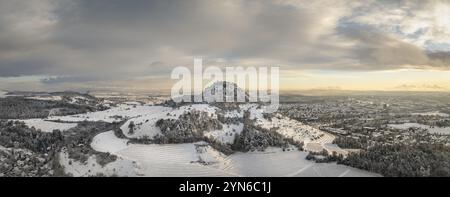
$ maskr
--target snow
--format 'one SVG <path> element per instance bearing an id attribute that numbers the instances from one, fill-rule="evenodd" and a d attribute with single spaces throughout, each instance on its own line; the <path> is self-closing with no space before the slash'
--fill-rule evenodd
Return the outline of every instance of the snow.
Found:
<path id="1" fill-rule="evenodd" d="M 135 105 L 121 104 L 116 107 L 104 111 L 90 112 L 82 114 L 63 116 L 51 116 L 46 119 L 51 120 L 57 120 L 67 122 L 97 121 L 114 122 L 119 122 L 125 119 L 129 119 L 126 123 L 121 126 L 122 131 L 127 137 L 136 138 L 140 138 L 146 136 L 151 138 L 161 132 L 154 124 L 160 119 L 175 119 L 186 112 L 193 110 L 207 112 L 211 116 L 215 117 L 217 108 L 204 104 L 198 104 L 183 106 L 177 109 L 173 109 L 169 107 L 145 105 Z M 136 126 L 133 134 L 130 134 L 128 126 L 132 120 Z"/>
<path id="2" fill-rule="evenodd" d="M 237 99 L 237 101 L 245 101 L 246 97 L 246 92 L 240 88 L 234 83 L 223 81 L 217 81 L 207 86 L 203 92 L 204 101 L 209 102 L 207 103 L 220 102 L 224 102 L 224 97 L 232 97 L 233 95 L 233 101 L 235 95 Z"/>
<path id="3" fill-rule="evenodd" d="M 147 137 L 152 138 L 156 135 L 161 133 L 160 129 L 156 126 L 156 123 L 159 119 L 166 118 L 168 113 L 171 111 L 171 108 L 163 107 L 159 106 L 155 106 L 153 107 L 148 109 L 145 114 L 144 114 L 139 117 L 133 118 L 129 120 L 121 126 L 121 129 L 124 135 L 128 136 L 126 137 L 137 138 L 147 136 Z M 129 132 L 129 128 L 130 122 L 134 122 L 135 126 L 134 130 L 132 134 Z"/>
<path id="4" fill-rule="evenodd" d="M 118 155 L 135 160 L 151 162 L 158 163 L 163 163 L 168 164 L 173 162 L 178 163 L 188 164 L 196 161 L 199 159 L 195 152 L 195 147 L 193 143 L 189 143 L 185 144 L 153 144 L 147 145 L 135 144 L 131 144 L 126 148 L 122 150 L 117 152 Z"/>
<path id="5" fill-rule="evenodd" d="M 127 145 L 127 140 L 118 138 L 114 134 L 112 130 L 107 132 L 101 133 L 94 137 L 91 147 L 95 150 L 101 152 L 108 152 L 117 155 L 121 162 L 129 162 L 133 161 L 136 165 L 128 172 L 136 172 L 135 175 L 129 173 L 125 176 L 230 176 L 230 174 L 200 163 L 203 162 L 210 164 L 221 163 L 225 156 L 208 145 L 204 142 L 181 144 L 171 144 L 161 145 L 157 144 L 143 145 L 133 144 Z M 92 171 L 96 173 L 101 172 L 106 169 L 101 169 L 93 167 Z M 83 165 L 87 168 L 92 168 L 88 165 Z M 81 174 L 85 174 L 86 170 L 84 170 Z"/>
<path id="6" fill-rule="evenodd" d="M 244 104 L 239 106 L 243 110 L 248 110 L 250 113 L 250 119 L 254 119 L 258 125 L 265 129 L 269 129 L 276 128 L 276 132 L 280 134 L 286 138 L 291 138 L 295 141 L 304 143 L 305 150 L 313 152 L 320 152 L 325 149 L 329 151 L 330 153 L 334 151 L 339 154 L 347 155 L 348 152 L 336 146 L 332 146 L 328 145 L 334 141 L 335 137 L 329 133 L 325 132 L 313 127 L 302 123 L 279 114 L 275 114 L 270 120 L 265 119 L 263 115 L 264 107 L 259 107 L 255 104 Z"/>
<path id="7" fill-rule="evenodd" d="M 91 146 L 94 150 L 101 152 L 108 152 L 112 154 L 124 149 L 127 148 L 127 144 L 128 140 L 119 138 L 114 134 L 114 131 L 110 131 L 102 133 L 101 133 L 95 136 L 92 141 Z"/>
<path id="8" fill-rule="evenodd" d="M 170 109 L 170 108 L 159 106 L 148 106 L 146 105 L 133 107 L 126 105 L 117 105 L 119 106 L 103 111 L 90 112 L 83 114 L 72 115 L 66 116 L 52 116 L 47 119 L 52 120 L 60 120 L 70 122 L 81 122 L 86 120 L 91 121 L 103 121 L 112 123 L 113 122 L 120 122 L 124 118 L 131 118 L 153 113 L 166 109 Z M 118 118 L 114 116 L 121 116 L 122 118 Z"/>
<path id="9" fill-rule="evenodd" d="M 243 117 L 244 116 L 244 112 L 242 110 L 240 111 L 236 110 L 232 110 L 230 111 L 225 111 L 223 115 L 224 115 L 225 118 Z"/>
<path id="10" fill-rule="evenodd" d="M 61 123 L 57 122 L 47 121 L 43 119 L 29 119 L 25 120 L 19 120 L 25 123 L 29 128 L 33 127 L 42 131 L 43 132 L 54 132 L 52 131 L 58 129 L 61 131 L 65 131 L 69 129 L 73 128 L 77 126 L 77 123 Z"/>
<path id="11" fill-rule="evenodd" d="M 7 92 L 3 91 L 0 90 L 0 98 L 4 98 L 7 97 Z"/>
<path id="12" fill-rule="evenodd" d="M 130 176 L 259 176 L 379 176 L 367 172 L 336 164 L 319 164 L 305 159 L 307 152 L 293 151 L 283 151 L 278 148 L 269 148 L 264 152 L 236 153 L 228 156 L 224 155 L 203 142 L 180 144 L 127 144 L 128 140 L 119 138 L 111 130 L 94 136 L 91 146 L 94 150 L 101 152 L 108 152 L 117 156 L 118 160 L 102 167 L 96 163 L 95 156 L 90 157 L 86 164 L 72 161 L 72 165 L 68 165 L 69 161 L 65 152 L 61 152 L 61 163 L 66 167 L 66 171 L 78 176 L 91 176 L 100 173 L 107 175 Z M 153 137 L 161 132 L 154 124 L 160 119 L 175 119 L 188 111 L 195 110 L 206 112 L 213 118 L 217 117 L 216 113 L 218 108 L 205 104 L 196 104 L 183 106 L 175 109 L 163 106 L 133 105 L 121 104 L 109 110 L 69 116 L 50 117 L 50 119 L 59 119 L 72 122 L 78 122 L 84 120 L 114 122 L 120 121 L 125 118 L 129 119 L 120 127 L 128 138 Z M 334 136 L 315 128 L 277 114 L 270 121 L 264 118 L 263 109 L 254 104 L 241 104 L 240 110 L 226 111 L 225 116 L 230 117 L 242 117 L 244 110 L 250 110 L 250 118 L 255 120 L 262 127 L 268 129 L 278 127 L 278 132 L 282 135 L 300 142 L 304 142 L 307 148 L 332 150 L 337 152 L 343 150 L 329 143 L 333 142 Z M 237 124 L 223 124 L 223 129 L 205 132 L 205 136 L 213 138 L 223 143 L 233 143 L 236 133 L 241 133 L 244 126 L 242 122 Z M 129 134 L 128 124 L 132 121 L 135 125 L 134 134 Z M 116 118 L 112 116 L 122 116 L 123 118 Z"/>
<path id="13" fill-rule="evenodd" d="M 221 163 L 223 162 L 226 155 L 223 154 L 213 148 L 206 143 L 201 143 L 201 142 L 195 144 L 196 148 L 196 153 L 198 154 L 199 160 L 199 161 L 204 162 L 208 164 L 216 164 Z"/>
<path id="14" fill-rule="evenodd" d="M 313 138 L 317 138 L 321 136 L 326 134 L 325 133 L 317 129 L 286 117 L 280 117 L 276 116 L 269 121 L 264 119 L 260 119 L 257 123 L 261 125 L 261 127 L 268 129 L 273 128 L 278 128 L 277 132 L 287 138 L 292 138 L 294 141 L 307 143 L 313 141 Z"/>
<path id="15" fill-rule="evenodd" d="M 450 127 L 432 127 L 427 125 L 416 123 L 404 123 L 402 124 L 388 124 L 388 126 L 389 126 L 396 129 L 403 129 L 416 128 L 427 129 L 428 131 L 429 132 L 435 134 L 441 134 L 450 135 Z"/>
<path id="16" fill-rule="evenodd" d="M 156 126 L 156 122 L 161 119 L 177 119 L 181 115 L 185 113 L 193 110 L 205 112 L 210 116 L 216 116 L 216 112 L 217 108 L 210 106 L 206 104 L 197 104 L 191 105 L 183 106 L 179 108 L 175 109 L 159 106 L 152 106 L 152 108 L 148 109 L 145 114 L 141 114 L 141 116 L 131 119 L 121 126 L 121 129 L 126 136 L 132 138 L 141 138 L 145 136 L 151 138 L 161 133 L 160 129 Z M 132 120 L 135 124 L 135 128 L 133 134 L 129 133 L 129 125 Z"/>
<path id="17" fill-rule="evenodd" d="M 196 110 L 197 111 L 205 112 L 210 116 L 211 116 L 215 117 L 216 115 L 217 107 L 211 106 L 207 104 L 196 104 L 192 105 L 189 105 L 183 106 L 178 109 L 176 109 L 170 113 L 174 115 L 173 117 L 177 117 L 188 111 Z"/>
<path id="18" fill-rule="evenodd" d="M 72 96 L 74 97 L 70 97 L 69 103 L 74 104 L 88 104 L 93 101 L 93 99 L 88 97 L 82 96 Z"/>
<path id="19" fill-rule="evenodd" d="M 216 130 L 205 133 L 205 137 L 209 137 L 221 142 L 221 143 L 225 144 L 230 143 L 228 144 L 233 144 L 235 137 L 236 134 L 240 134 L 242 132 L 244 125 L 243 123 L 238 123 L 240 124 L 223 124 L 223 126 L 222 130 Z"/>
<path id="20" fill-rule="evenodd" d="M 136 161 L 139 166 L 139 174 L 143 176 L 202 176 L 232 176 L 232 175 L 222 170 L 211 167 L 207 165 L 200 164 L 198 161 L 202 160 L 211 163 L 216 163 L 221 161 L 221 154 L 208 146 L 200 151 L 196 149 L 195 143 L 189 143 L 187 144 L 174 144 L 158 145 L 154 144 L 148 145 L 136 145 L 138 144 L 129 145 L 126 149 L 116 152 L 118 156 L 126 159 Z"/>
<path id="21" fill-rule="evenodd" d="M 115 104 L 115 102 L 108 100 L 104 99 L 106 100 L 102 100 L 100 103 L 100 105 L 101 105 L 105 106 L 110 107 L 114 104 Z"/>
<path id="22" fill-rule="evenodd" d="M 438 112 L 440 111 L 433 111 L 433 112 L 417 113 L 412 113 L 412 115 L 416 115 L 427 116 L 435 116 L 448 117 L 450 116 L 449 114 Z"/>
<path id="23" fill-rule="evenodd" d="M 229 162 L 228 165 L 221 166 L 225 171 L 243 176 L 281 177 L 285 176 L 289 177 L 294 176 L 326 176 L 337 177 L 341 175 L 344 176 L 379 176 L 379 175 L 349 167 L 332 163 L 325 163 L 321 164 L 306 160 L 307 152 L 293 151 L 283 151 L 278 148 L 270 148 L 263 152 L 235 153 L 224 159 Z"/>
<path id="24" fill-rule="evenodd" d="M 33 97 L 25 97 L 28 99 L 38 100 L 47 101 L 61 101 L 62 99 L 62 97 L 60 96 L 35 96 Z"/>
<path id="25" fill-rule="evenodd" d="M 242 153 L 240 152 L 227 156 L 219 152 L 204 142 L 177 144 L 154 144 L 146 145 L 134 144 L 126 145 L 127 140 L 117 138 L 112 131 L 109 131 L 96 135 L 91 145 L 95 150 L 102 152 L 109 152 L 118 156 L 118 160 L 102 167 L 96 163 L 94 156 L 90 158 L 86 164 L 82 164 L 78 162 L 73 162 L 69 166 L 67 156 L 63 151 L 61 161 L 66 171 L 78 176 L 87 176 L 102 173 L 106 175 L 131 176 L 162 176 L 166 177 L 177 176 L 189 177 L 194 176 L 271 176 L 279 177 L 284 176 L 379 176 L 379 175 L 345 166 L 334 164 L 319 164 L 305 159 L 307 152 L 293 151 L 282 151 L 282 149 L 270 147 L 264 152 L 254 152 Z"/>
<path id="26" fill-rule="evenodd" d="M 97 163 L 95 156 L 90 156 L 86 163 L 82 163 L 69 158 L 65 149 L 60 154 L 60 164 L 64 167 L 64 171 L 71 174 L 76 177 L 96 176 L 101 173 L 106 176 L 136 176 L 138 175 L 136 171 L 138 168 L 137 163 L 133 161 L 120 158 L 117 158 L 116 161 L 106 164 L 104 167 Z"/>

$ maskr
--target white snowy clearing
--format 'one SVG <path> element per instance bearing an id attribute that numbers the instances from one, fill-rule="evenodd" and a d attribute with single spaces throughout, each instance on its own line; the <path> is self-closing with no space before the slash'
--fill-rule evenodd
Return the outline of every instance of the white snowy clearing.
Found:
<path id="1" fill-rule="evenodd" d="M 38 100 L 47 101 L 61 101 L 62 99 L 62 97 L 60 96 L 35 96 L 33 97 L 25 97 L 28 99 Z"/>
<path id="2" fill-rule="evenodd" d="M 91 163 L 95 162 L 95 158 L 90 158 L 87 164 L 73 163 L 67 168 L 68 162 L 67 157 L 62 157 L 62 163 L 65 167 L 66 171 L 76 175 L 86 176 L 93 175 L 100 173 L 107 175 L 112 174 L 120 176 L 228 176 L 343 176 L 379 176 L 379 175 L 345 166 L 334 164 L 319 164 L 305 159 L 307 152 L 293 151 L 283 151 L 279 148 L 269 148 L 264 152 L 237 153 L 227 156 L 219 152 L 202 142 L 181 144 L 168 144 L 162 145 L 154 144 L 148 145 L 126 144 L 126 140 L 117 138 L 112 131 L 98 134 L 94 139 L 91 145 L 95 150 L 102 152 L 109 152 L 118 156 L 118 160 L 108 164 L 104 167 Z"/>
<path id="3" fill-rule="evenodd" d="M 44 120 L 45 119 L 29 119 L 25 120 L 18 120 L 24 122 L 29 128 L 34 127 L 34 128 L 42 131 L 43 132 L 52 132 L 57 129 L 61 131 L 65 131 L 72 128 L 77 126 L 77 123 L 62 123 Z"/>
<path id="4" fill-rule="evenodd" d="M 379 176 L 379 175 L 346 166 L 334 164 L 335 163 L 316 163 L 305 159 L 307 152 L 293 151 L 283 151 L 279 148 L 269 148 L 264 152 L 235 153 L 225 159 L 229 163 L 222 168 L 226 171 L 243 176 L 270 176 L 278 177 L 282 176 L 293 177 L 314 177 L 329 176 L 333 177 L 346 176 Z"/>
<path id="5" fill-rule="evenodd" d="M 114 133 L 114 131 L 110 131 L 102 133 L 101 133 L 95 136 L 92 141 L 91 146 L 94 150 L 101 152 L 108 152 L 112 154 L 124 149 L 127 148 L 127 144 L 128 140 L 126 139 L 121 139 L 116 137 Z"/>
<path id="6" fill-rule="evenodd" d="M 157 111 L 161 110 L 167 107 L 142 105 L 138 106 L 131 106 L 122 104 L 108 110 L 102 111 L 90 112 L 83 114 L 72 115 L 66 116 L 52 116 L 48 117 L 48 120 L 59 120 L 69 122 L 81 122 L 86 120 L 89 121 L 103 121 L 112 123 L 113 122 L 119 122 L 126 118 L 131 118 L 157 112 Z"/>
<path id="7" fill-rule="evenodd" d="M 212 164 L 220 162 L 225 156 L 202 142 L 196 143 L 161 145 L 156 144 L 146 145 L 141 145 L 133 144 L 127 145 L 127 140 L 117 138 L 112 131 L 95 135 L 91 147 L 95 150 L 101 152 L 108 152 L 116 155 L 121 159 L 110 164 L 114 166 L 121 165 L 125 161 L 137 164 L 132 169 L 126 172 L 130 173 L 123 176 L 231 176 L 233 175 L 223 171 L 203 164 Z M 91 170 L 97 173 L 102 172 L 98 166 Z M 87 164 L 79 167 L 89 169 L 91 164 Z M 118 162 L 120 164 L 114 164 Z"/>
<path id="8" fill-rule="evenodd" d="M 427 125 L 416 123 L 404 123 L 402 124 L 388 124 L 390 127 L 398 129 L 403 129 L 416 128 L 427 129 L 429 133 L 435 134 L 439 134 L 450 135 L 450 127 L 432 127 Z"/>
<path id="9" fill-rule="evenodd" d="M 0 98 L 4 98 L 8 96 L 7 95 L 6 96 L 7 92 L 3 91 L 0 90 Z"/>
<path id="10" fill-rule="evenodd" d="M 86 163 L 82 163 L 68 158 L 68 153 L 64 149 L 60 154 L 60 163 L 64 168 L 65 173 L 69 173 L 76 177 L 96 176 L 100 175 L 109 176 L 137 176 L 137 173 L 134 171 L 138 168 L 136 162 L 119 158 L 115 161 L 107 164 L 104 167 L 97 163 L 95 156 L 89 157 Z"/>
<path id="11" fill-rule="evenodd" d="M 448 114 L 437 111 L 434 111 L 432 112 L 416 113 L 412 113 L 412 115 L 428 116 L 434 116 L 449 117 L 450 115 Z"/>
<path id="12" fill-rule="evenodd" d="M 183 106 L 179 108 L 175 109 L 169 108 L 170 107 L 155 106 L 148 108 L 146 112 L 138 115 L 138 117 L 128 120 L 125 124 L 121 126 L 121 129 L 127 137 L 136 138 L 141 138 L 145 136 L 151 138 L 156 135 L 161 133 L 160 129 L 156 126 L 156 122 L 160 119 L 177 119 L 181 115 L 185 113 L 193 110 L 200 111 L 208 113 L 208 115 L 213 117 L 216 116 L 216 112 L 217 108 L 206 104 L 197 104 L 195 105 L 191 105 Z M 134 132 L 132 133 L 129 132 L 129 127 L 131 120 L 135 125 Z"/>

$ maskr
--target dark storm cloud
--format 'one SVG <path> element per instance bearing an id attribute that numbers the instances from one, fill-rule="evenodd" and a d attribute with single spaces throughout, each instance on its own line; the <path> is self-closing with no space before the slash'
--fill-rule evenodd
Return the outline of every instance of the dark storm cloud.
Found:
<path id="1" fill-rule="evenodd" d="M 317 17 L 300 11 L 293 6 L 264 1 L 148 1 L 144 0 L 118 1 L 79 0 L 81 1 L 42 1 L 39 9 L 27 7 L 25 3 L 16 3 L 3 2 L 3 9 L 14 10 L 29 14 L 18 17 L 13 13 L 6 13 L 12 17 L 2 21 L 6 36 L 1 36 L 2 52 L 0 72 L 2 76 L 13 75 L 43 74 L 54 75 L 85 75 L 93 73 L 99 73 L 113 77 L 152 75 L 163 69 L 147 66 L 155 62 L 162 62 L 167 65 L 192 64 L 186 57 L 201 56 L 208 58 L 224 58 L 231 60 L 258 58 L 277 59 L 285 61 L 292 61 L 305 54 L 305 46 L 312 45 L 309 40 L 315 32 L 310 30 L 315 24 Z M 17 23 L 23 23 L 25 29 L 16 28 Z M 31 20 L 37 21 L 38 25 L 26 23 Z"/>
<path id="2" fill-rule="evenodd" d="M 360 61 L 362 63 L 357 65 L 360 69 L 375 70 L 389 70 L 403 68 L 414 68 L 418 69 L 423 68 L 450 69 L 449 52 L 433 52 L 429 53 L 423 49 L 417 46 L 380 33 L 376 31 L 371 31 L 363 29 L 350 27 L 340 28 L 340 32 L 355 43 L 350 53 L 352 58 Z M 350 67 L 351 69 L 355 69 L 354 67 Z"/>

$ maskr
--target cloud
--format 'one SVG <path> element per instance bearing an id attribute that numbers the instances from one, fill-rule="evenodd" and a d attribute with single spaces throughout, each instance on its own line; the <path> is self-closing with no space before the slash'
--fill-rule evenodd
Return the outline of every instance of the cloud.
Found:
<path id="1" fill-rule="evenodd" d="M 192 64 L 192 56 L 202 56 L 208 59 L 222 58 L 229 62 L 248 64 L 270 64 L 297 65 L 302 61 L 309 63 L 331 62 L 341 55 L 341 47 L 329 43 L 335 41 L 333 37 L 329 37 L 336 25 L 337 19 L 348 12 L 346 6 L 333 7 L 329 6 L 322 12 L 316 12 L 320 3 L 313 4 L 266 1 L 223 1 L 216 2 L 195 0 L 187 1 L 152 1 L 136 0 L 132 2 L 118 1 L 81 0 L 77 1 L 52 1 L 46 0 L 33 2 L 46 8 L 35 10 L 31 7 L 4 2 L 2 6 L 5 10 L 14 10 L 6 20 L 2 21 L 2 26 L 11 26 L 24 23 L 23 28 L 12 31 L 0 41 L 9 44 L 2 50 L 0 76 L 38 74 L 61 75 L 80 75 L 103 72 L 114 77 L 118 74 L 131 76 L 153 74 L 153 71 L 146 66 L 157 61 L 172 66 Z M 29 15 L 17 17 L 15 13 L 29 12 Z M 41 21 L 39 26 L 24 21 Z M 29 31 L 33 32 L 30 40 Z"/>
<path id="2" fill-rule="evenodd" d="M 408 1 L 355 1 L 345 0 L 331 1 L 249 0 L 223 1 L 191 0 L 187 1 L 163 0 L 135 0 L 131 1 L 113 0 L 41 0 L 19 1 L 0 0 L 0 77 L 23 76 L 53 76 L 40 80 L 43 85 L 112 83 L 144 78 L 167 80 L 173 67 L 180 66 L 191 66 L 193 57 L 202 56 L 207 65 L 233 65 L 248 66 L 277 65 L 290 73 L 305 69 L 358 70 L 389 70 L 405 68 L 432 69 L 449 69 L 448 57 L 443 51 L 450 42 L 445 16 L 448 4 L 443 1 L 412 2 Z"/>
<path id="3" fill-rule="evenodd" d="M 430 60 L 432 65 L 434 65 L 446 68 L 450 67 L 450 52 L 444 52 L 440 51 L 442 52 L 431 52 L 427 54 L 427 55 Z"/>
<path id="4" fill-rule="evenodd" d="M 352 58 L 358 60 L 360 63 L 356 65 L 361 69 L 376 70 L 386 70 L 406 68 L 419 68 L 445 66 L 449 67 L 450 65 L 442 64 L 436 64 L 433 60 L 432 62 L 424 50 L 415 45 L 375 32 L 353 28 L 346 28 L 341 31 L 346 37 L 354 42 L 352 49 Z M 349 67 L 352 69 L 357 69 L 353 67 Z"/>
<path id="5" fill-rule="evenodd" d="M 360 7 L 354 10 L 352 16 L 345 19 L 348 21 L 368 25 L 396 37 L 398 39 L 409 42 L 429 50 L 450 50 L 450 3 L 445 0 L 413 1 L 411 0 L 401 0 L 399 1 L 371 1 Z M 435 48 L 437 45 L 441 45 L 441 47 Z"/>

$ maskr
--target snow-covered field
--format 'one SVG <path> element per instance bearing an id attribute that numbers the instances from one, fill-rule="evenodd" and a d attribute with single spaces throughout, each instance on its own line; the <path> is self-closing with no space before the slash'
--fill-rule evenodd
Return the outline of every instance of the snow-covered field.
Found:
<path id="1" fill-rule="evenodd" d="M 4 98 L 8 96 L 7 95 L 6 96 L 7 92 L 3 91 L 0 90 L 0 98 Z"/>
<path id="2" fill-rule="evenodd" d="M 25 120 L 19 120 L 25 123 L 29 128 L 33 127 L 42 131 L 43 132 L 52 132 L 57 129 L 61 131 L 64 131 L 72 128 L 77 126 L 77 123 L 61 123 L 57 122 L 47 121 L 43 119 L 29 119 Z"/>
<path id="3" fill-rule="evenodd" d="M 133 118 L 129 119 L 126 123 L 121 126 L 121 129 L 126 136 L 128 137 L 137 138 L 145 136 L 151 138 L 160 133 L 161 133 L 160 128 L 156 127 L 156 123 L 159 119 L 166 118 L 167 118 L 167 114 L 171 111 L 171 108 L 159 106 L 154 106 L 152 107 L 147 109 L 147 111 L 143 114 L 138 114 L 138 117 Z M 129 126 L 132 121 L 135 125 L 133 133 L 129 133 Z"/>
<path id="4" fill-rule="evenodd" d="M 417 123 L 404 123 L 402 124 L 390 124 L 387 126 L 393 127 L 391 128 L 402 129 L 417 128 L 425 129 L 429 130 L 427 131 L 434 134 L 441 134 L 450 135 L 450 127 L 432 127 L 430 126 Z"/>
<path id="5" fill-rule="evenodd" d="M 334 177 L 343 176 L 379 176 L 379 175 L 360 170 L 346 166 L 334 164 L 321 164 L 306 160 L 305 158 L 308 153 L 307 152 L 293 151 L 287 151 L 285 152 L 278 148 L 271 148 L 263 152 L 237 153 L 230 156 L 225 159 L 230 162 L 228 166 L 225 166 L 224 170 L 244 176 L 273 176 L 277 177 L 284 176 L 290 177 L 297 176 L 315 177 L 320 176 L 330 176 Z"/>
<path id="6" fill-rule="evenodd" d="M 226 156 L 201 142 L 197 143 L 175 144 L 171 144 L 159 145 L 155 144 L 147 145 L 141 145 L 133 144 L 127 145 L 125 140 L 117 138 L 112 131 L 98 134 L 94 139 L 91 145 L 97 151 L 114 153 L 121 159 L 106 166 L 106 174 L 110 173 L 112 167 L 107 167 L 110 165 L 119 168 L 124 165 L 135 162 L 133 166 L 133 170 L 123 171 L 118 170 L 126 176 L 278 176 L 378 176 L 378 175 L 349 167 L 335 164 L 319 164 L 305 159 L 307 152 L 293 151 L 283 151 L 279 148 L 270 148 L 264 152 L 235 153 L 229 156 Z M 102 172 L 102 168 L 94 166 L 92 171 L 97 173 Z M 207 162 L 210 165 L 203 165 L 199 161 Z M 83 167 L 90 168 L 89 164 Z M 87 174 L 84 170 L 81 174 Z"/>
<path id="7" fill-rule="evenodd" d="M 122 131 L 127 137 L 136 138 L 140 138 L 146 136 L 151 138 L 160 133 L 160 129 L 154 124 L 160 119 L 177 119 L 178 117 L 186 112 L 194 110 L 209 113 L 207 114 L 211 116 L 215 116 L 217 108 L 206 104 L 198 104 L 194 105 L 189 105 L 174 109 L 168 107 L 158 106 L 152 106 L 146 109 L 146 111 L 142 111 L 143 113 L 136 114 L 137 117 L 129 119 L 125 124 L 121 126 Z M 135 125 L 134 132 L 132 133 L 129 132 L 129 127 L 131 120 Z"/>
<path id="8" fill-rule="evenodd" d="M 136 168 L 138 169 L 137 163 L 133 161 L 120 158 L 113 162 L 106 164 L 104 167 L 97 163 L 95 156 L 90 156 L 86 163 L 82 163 L 68 158 L 68 154 L 64 149 L 60 154 L 60 164 L 64 167 L 64 171 L 71 174 L 76 177 L 97 176 L 101 174 L 107 176 L 137 176 Z"/>
<path id="9" fill-rule="evenodd" d="M 293 138 L 294 140 L 295 141 L 307 143 L 311 142 L 314 138 L 318 138 L 322 135 L 325 135 L 325 133 L 317 129 L 307 125 L 305 125 L 297 121 L 290 119 L 286 117 L 274 117 L 273 116 L 272 121 L 260 121 L 261 126 L 268 129 L 276 127 L 276 128 L 280 128 L 276 131 L 287 138 Z"/>
<path id="10" fill-rule="evenodd" d="M 160 106 L 154 106 L 142 105 L 134 107 L 129 105 L 121 104 L 116 107 L 103 111 L 90 112 L 83 114 L 72 115 L 66 116 L 51 116 L 47 118 L 50 120 L 58 120 L 70 122 L 79 122 L 87 120 L 88 121 L 95 121 L 116 122 L 120 122 L 124 118 L 131 118 L 147 114 L 152 113 L 160 109 Z"/>
<path id="11" fill-rule="evenodd" d="M 134 163 L 133 170 L 129 170 L 125 176 L 233 176 L 233 175 L 219 169 L 204 165 L 199 162 L 203 162 L 213 164 L 221 162 L 225 156 L 201 142 L 197 143 L 157 145 L 158 144 L 145 145 L 131 144 L 127 145 L 127 140 L 117 138 L 112 131 L 96 135 L 91 145 L 94 150 L 101 152 L 108 152 L 117 155 L 120 159 L 118 164 L 112 164 L 118 161 L 114 162 L 110 165 L 122 165 L 123 162 Z M 94 166 L 94 171 L 98 172 L 102 170 Z M 90 165 L 84 165 L 85 168 L 90 168 Z"/>
<path id="12" fill-rule="evenodd" d="M 127 159 L 136 161 L 140 166 L 140 174 L 144 176 L 233 176 L 224 171 L 199 163 L 202 159 L 206 159 L 206 162 L 221 162 L 221 153 L 219 153 L 213 149 L 206 149 L 209 151 L 198 151 L 194 143 L 190 143 L 188 144 L 178 144 L 156 145 L 131 145 L 127 148 L 118 152 L 117 155 Z"/>
<path id="13" fill-rule="evenodd" d="M 440 111 L 433 111 L 433 112 L 417 113 L 412 113 L 412 115 L 416 115 L 427 116 L 435 116 L 448 117 L 450 116 L 449 114 L 438 112 Z"/>
<path id="14" fill-rule="evenodd" d="M 62 99 L 62 97 L 60 96 L 35 96 L 33 97 L 25 97 L 28 99 L 38 100 L 49 101 L 61 101 Z"/>

